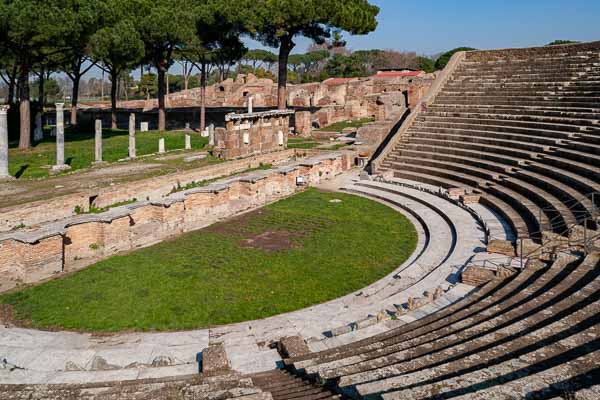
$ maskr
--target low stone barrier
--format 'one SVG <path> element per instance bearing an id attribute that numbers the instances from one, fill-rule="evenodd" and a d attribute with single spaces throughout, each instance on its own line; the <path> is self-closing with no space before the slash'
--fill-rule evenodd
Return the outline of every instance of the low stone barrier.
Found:
<path id="1" fill-rule="evenodd" d="M 142 201 L 114 208 L 99 214 L 78 215 L 61 220 L 40 225 L 37 229 L 17 230 L 0 235 L 0 273 L 3 277 L 0 290 L 6 290 L 20 283 L 32 283 L 47 279 L 82 268 L 99 260 L 121 252 L 144 247 L 183 233 L 203 228 L 220 220 L 296 193 L 306 187 L 297 183 L 297 178 L 302 177 L 305 185 L 312 185 L 331 178 L 352 167 L 355 154 L 351 152 L 337 152 L 311 157 L 280 168 L 258 171 L 205 186 L 173 193 L 158 200 Z"/>
<path id="2" fill-rule="evenodd" d="M 187 185 L 193 182 L 213 179 L 241 172 L 250 168 L 255 168 L 263 164 L 272 164 L 291 159 L 296 155 L 294 149 L 283 151 L 217 164 L 193 170 L 125 183 L 103 188 L 85 191 L 44 200 L 6 207 L 0 209 L 0 232 L 6 232 L 21 227 L 30 227 L 47 222 L 58 220 L 77 215 L 75 210 L 82 212 L 88 212 L 91 206 L 98 208 L 104 208 L 110 205 L 134 199 L 143 200 L 159 200 L 170 193 L 174 187 Z"/>

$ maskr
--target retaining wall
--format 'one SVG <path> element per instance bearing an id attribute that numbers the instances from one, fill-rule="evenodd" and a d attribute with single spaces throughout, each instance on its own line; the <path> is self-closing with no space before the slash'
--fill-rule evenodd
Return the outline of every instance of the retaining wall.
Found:
<path id="1" fill-rule="evenodd" d="M 297 186 L 297 177 L 302 176 L 308 186 L 331 178 L 352 167 L 355 154 L 351 152 L 337 152 L 314 156 L 284 167 L 263 171 L 258 171 L 209 185 L 171 194 L 156 201 L 142 201 L 112 209 L 100 214 L 80 215 L 41 225 L 35 230 L 19 230 L 6 233 L 0 236 L 0 291 L 9 289 L 20 283 L 32 283 L 58 276 L 84 267 L 104 258 L 123 252 L 147 246 L 186 232 L 200 229 L 221 220 L 293 194 L 306 186 Z"/>
<path id="2" fill-rule="evenodd" d="M 78 208 L 83 212 L 89 211 L 91 205 L 98 208 L 104 208 L 110 205 L 135 199 L 140 200 L 159 200 L 169 194 L 174 188 L 205 180 L 209 180 L 238 173 L 251 168 L 255 168 L 262 164 L 272 164 L 291 159 L 295 156 L 294 149 L 286 150 L 213 165 L 194 170 L 176 173 L 108 187 L 53 198 L 4 208 L 0 209 L 0 232 L 6 232 L 21 226 L 30 227 L 50 221 L 54 221 L 77 215 L 74 209 Z"/>

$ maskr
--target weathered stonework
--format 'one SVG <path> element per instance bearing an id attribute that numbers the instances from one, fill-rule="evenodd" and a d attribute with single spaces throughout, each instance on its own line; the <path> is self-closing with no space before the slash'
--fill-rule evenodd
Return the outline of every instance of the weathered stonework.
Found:
<path id="1" fill-rule="evenodd" d="M 226 129 L 218 128 L 215 132 L 215 155 L 224 159 L 231 159 L 252 156 L 285 149 L 287 146 L 287 139 L 289 131 L 289 119 L 294 111 L 269 111 L 244 114 L 232 114 L 226 115 Z"/>
<path id="2" fill-rule="evenodd" d="M 516 255 L 515 247 L 512 241 L 504 240 L 490 240 L 487 246 L 487 252 L 490 253 L 500 254 L 512 257 L 515 257 Z"/>
<path id="3" fill-rule="evenodd" d="M 220 220 L 293 194 L 304 189 L 296 184 L 297 177 L 302 176 L 307 185 L 313 185 L 332 178 L 351 167 L 354 153 L 350 152 L 324 154 L 273 170 L 259 171 L 206 186 L 173 193 L 156 201 L 141 201 L 111 209 L 103 213 L 72 216 L 59 221 L 41 224 L 37 227 L 0 234 L 0 272 L 4 277 L 0 290 L 6 290 L 21 282 L 32 283 L 83 268 L 101 259 L 121 252 L 151 245 L 186 232 L 203 228 Z"/>
<path id="4" fill-rule="evenodd" d="M 461 277 L 462 283 L 473 286 L 480 286 L 485 284 L 494 279 L 495 275 L 494 271 L 473 265 L 469 265 L 462 271 Z"/>
<path id="5" fill-rule="evenodd" d="M 278 350 L 280 354 L 284 357 L 297 357 L 305 355 L 311 352 L 308 346 L 303 338 L 299 336 L 293 336 L 282 338 L 278 343 Z"/>
<path id="6" fill-rule="evenodd" d="M 250 168 L 255 168 L 263 164 L 273 164 L 292 159 L 296 157 L 296 152 L 292 149 L 204 167 L 199 169 L 151 178 L 107 187 L 94 190 L 87 190 L 77 193 L 0 209 L 0 232 L 6 232 L 23 226 L 32 227 L 47 222 L 59 220 L 76 215 L 76 209 L 83 213 L 88 212 L 91 206 L 102 208 L 121 202 L 129 201 L 133 199 L 157 201 L 162 199 L 179 186 L 184 186 L 193 182 L 213 179 L 239 173 Z"/>
<path id="7" fill-rule="evenodd" d="M 231 370 L 231 367 L 226 353 L 225 348 L 221 343 L 217 345 L 214 345 L 202 350 L 202 374 L 205 376 L 216 376 L 225 374 Z"/>

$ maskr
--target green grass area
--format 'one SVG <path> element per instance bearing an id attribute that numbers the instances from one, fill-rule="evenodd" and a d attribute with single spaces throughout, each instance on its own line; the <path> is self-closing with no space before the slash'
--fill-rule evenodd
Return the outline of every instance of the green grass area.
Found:
<path id="1" fill-rule="evenodd" d="M 338 150 L 346 147 L 349 146 L 347 143 L 339 143 L 326 147 L 321 148 L 324 150 Z"/>
<path id="2" fill-rule="evenodd" d="M 323 143 L 318 142 L 313 138 L 295 138 L 292 137 L 288 138 L 288 148 L 307 149 L 311 149 L 318 146 Z"/>
<path id="3" fill-rule="evenodd" d="M 366 124 L 373 122 L 375 118 L 369 118 L 359 119 L 357 120 L 340 122 L 318 129 L 318 131 L 336 132 L 340 132 L 344 129 L 350 127 L 359 128 Z"/>
<path id="4" fill-rule="evenodd" d="M 41 178 L 49 176 L 49 168 L 56 163 L 56 151 L 55 138 L 51 137 L 48 128 L 44 134 L 45 139 L 30 149 L 22 151 L 17 148 L 16 143 L 11 144 L 9 152 L 9 166 L 11 175 L 21 179 L 26 178 Z M 65 162 L 71 166 L 73 171 L 88 167 L 94 162 L 94 134 L 89 132 L 77 133 L 65 131 Z M 150 131 L 150 132 L 136 132 L 136 147 L 138 156 L 154 153 L 158 152 L 158 141 L 160 137 L 165 137 L 165 146 L 167 150 L 183 149 L 185 144 L 185 133 L 179 132 L 170 132 Z M 103 161 L 112 162 L 128 157 L 128 131 L 122 130 L 103 129 Z M 209 140 L 192 133 L 192 149 L 203 149 Z"/>
<path id="5" fill-rule="evenodd" d="M 288 148 L 297 149 L 310 149 L 314 148 L 318 146 L 323 143 L 315 142 L 308 141 L 306 142 L 288 144 Z"/>
<path id="6" fill-rule="evenodd" d="M 151 330 L 177 330 L 198 328 L 262 318 L 324 302 L 358 290 L 387 275 L 408 258 L 416 247 L 417 235 L 411 223 L 399 213 L 379 203 L 347 194 L 320 192 L 311 188 L 305 192 L 270 205 L 257 211 L 157 245 L 105 260 L 69 276 L 0 297 L 0 302 L 12 305 L 14 318 L 36 328 L 62 328 L 92 331 Z M 269 240 L 279 246 L 268 247 Z M 343 202 L 330 202 L 336 198 Z"/>

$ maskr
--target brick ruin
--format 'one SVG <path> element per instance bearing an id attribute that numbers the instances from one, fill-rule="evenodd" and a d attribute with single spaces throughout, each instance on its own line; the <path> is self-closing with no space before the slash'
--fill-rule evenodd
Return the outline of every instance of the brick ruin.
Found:
<path id="1" fill-rule="evenodd" d="M 323 127 L 338 122 L 362 118 L 372 117 L 379 121 L 383 121 L 403 112 L 409 107 L 418 103 L 435 79 L 436 74 L 427 74 L 421 71 L 400 71 L 389 73 L 379 73 L 371 77 L 357 78 L 331 78 L 321 82 L 288 85 L 287 100 L 288 106 L 298 111 L 310 112 L 310 119 L 304 114 L 294 122 L 295 132 L 301 135 L 308 135 L 312 125 Z M 206 105 L 211 108 L 248 107 L 250 98 L 255 107 L 263 109 L 277 107 L 277 85 L 272 79 L 260 79 L 252 74 L 239 74 L 235 80 L 231 79 L 206 87 Z M 167 107 L 180 109 L 200 107 L 200 87 L 169 94 L 167 98 Z M 151 110 L 157 108 L 157 99 L 147 101 L 141 100 L 119 102 L 120 108 Z"/>
<path id="2" fill-rule="evenodd" d="M 251 112 L 243 114 L 229 114 L 225 116 L 226 128 L 216 128 L 214 141 L 215 145 L 214 153 L 218 158 L 229 159 L 253 156 L 285 149 L 287 145 L 290 122 L 290 116 L 295 113 L 290 110 L 273 110 L 275 111 Z"/>
<path id="3" fill-rule="evenodd" d="M 337 152 L 310 157 L 272 170 L 260 171 L 225 180 L 221 183 L 216 183 L 187 190 L 178 190 L 151 201 L 141 201 L 108 210 L 99 214 L 88 214 L 72 216 L 52 222 L 40 223 L 34 227 L 13 230 L 0 235 L 0 272 L 4 277 L 0 290 L 5 290 L 20 282 L 31 283 L 55 277 L 84 267 L 98 260 L 122 252 L 150 245 L 185 232 L 197 230 L 241 212 L 258 207 L 301 191 L 304 187 L 328 180 L 353 167 L 354 152 Z M 151 189 L 164 191 L 163 180 L 146 181 L 142 188 L 137 181 L 120 189 L 122 196 L 140 197 Z M 49 214 L 47 205 L 37 213 Z M 298 185 L 298 177 L 302 177 L 302 185 Z M 244 162 L 247 166 L 248 160 L 241 160 L 236 163 Z M 29 215 L 34 209 L 29 208 Z"/>

